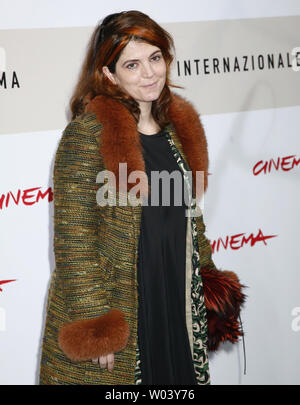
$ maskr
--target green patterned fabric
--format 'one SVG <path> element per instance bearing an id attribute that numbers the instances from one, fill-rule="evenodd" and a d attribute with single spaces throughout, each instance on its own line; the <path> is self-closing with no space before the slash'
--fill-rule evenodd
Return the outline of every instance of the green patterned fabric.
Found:
<path id="1" fill-rule="evenodd" d="M 192 269 L 193 269 L 191 290 L 192 306 L 193 334 L 193 342 L 194 366 L 198 383 L 202 385 L 210 383 L 209 366 L 207 352 L 207 326 L 206 309 L 204 300 L 203 287 L 200 269 L 201 269 L 199 251 L 198 247 L 197 228 L 195 217 L 192 215 L 187 219 L 191 221 L 192 244 L 193 248 L 192 253 Z M 192 201 L 192 186 L 187 176 L 187 171 L 191 170 L 186 161 L 182 158 L 183 150 L 179 153 L 180 146 L 178 140 L 176 148 L 174 138 L 175 140 L 175 131 L 169 130 L 166 134 L 168 140 L 179 167 L 183 174 L 184 179 L 186 183 L 189 196 L 189 201 L 191 201 L 190 209 L 194 212 L 197 210 L 195 201 Z"/>
<path id="2" fill-rule="evenodd" d="M 54 248 L 56 268 L 52 274 L 47 303 L 47 314 L 42 345 L 40 373 L 40 384 L 85 384 L 124 385 L 141 383 L 139 351 L 137 344 L 138 297 L 137 292 L 137 259 L 142 206 L 110 206 L 98 207 L 95 196 L 100 185 L 95 182 L 98 173 L 105 169 L 99 147 L 102 126 L 93 113 L 85 113 L 68 124 L 60 141 L 55 159 L 53 182 L 54 186 Z M 75 363 L 68 359 L 58 346 L 58 331 L 63 324 L 76 320 L 96 317 L 108 312 L 110 308 L 118 308 L 123 311 L 130 328 L 130 335 L 126 348 L 115 354 L 115 365 L 112 374 L 89 361 Z M 193 243 L 193 253 L 192 257 L 193 273 L 191 290 L 192 306 L 194 363 L 198 384 L 209 384 L 209 374 L 207 354 L 207 328 L 201 274 L 201 266 L 215 268 L 211 255 L 211 246 L 204 234 L 205 227 L 202 215 L 191 219 Z M 172 125 L 166 129 L 166 135 L 181 170 L 186 173 L 188 167 L 182 147 Z"/>

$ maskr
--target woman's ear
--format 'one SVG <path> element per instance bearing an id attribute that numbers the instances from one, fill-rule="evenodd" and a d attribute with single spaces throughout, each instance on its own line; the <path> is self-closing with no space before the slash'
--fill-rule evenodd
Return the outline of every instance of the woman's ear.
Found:
<path id="1" fill-rule="evenodd" d="M 115 85 L 117 84 L 114 76 L 110 71 L 108 67 L 107 66 L 103 66 L 102 70 L 104 75 Z"/>

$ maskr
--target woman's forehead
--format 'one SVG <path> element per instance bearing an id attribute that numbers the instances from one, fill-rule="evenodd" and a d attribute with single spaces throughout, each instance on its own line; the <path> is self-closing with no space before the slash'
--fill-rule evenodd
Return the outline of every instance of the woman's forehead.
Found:
<path id="1" fill-rule="evenodd" d="M 125 47 L 122 52 L 120 56 L 119 61 L 122 62 L 126 60 L 127 59 L 140 59 L 145 57 L 149 57 L 151 55 L 155 52 L 160 51 L 160 48 L 143 41 L 137 40 L 131 40 Z"/>

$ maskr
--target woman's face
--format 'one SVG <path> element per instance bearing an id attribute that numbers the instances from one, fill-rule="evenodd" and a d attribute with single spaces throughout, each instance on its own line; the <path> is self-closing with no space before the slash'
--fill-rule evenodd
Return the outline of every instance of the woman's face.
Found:
<path id="1" fill-rule="evenodd" d="M 158 99 L 164 87 L 166 79 L 166 64 L 161 51 L 158 47 L 143 42 L 131 40 L 123 50 L 116 64 L 115 73 L 109 72 L 108 68 L 104 66 L 103 71 L 110 79 L 113 83 L 119 85 L 122 89 L 136 100 L 140 104 L 146 102 L 151 102 Z"/>

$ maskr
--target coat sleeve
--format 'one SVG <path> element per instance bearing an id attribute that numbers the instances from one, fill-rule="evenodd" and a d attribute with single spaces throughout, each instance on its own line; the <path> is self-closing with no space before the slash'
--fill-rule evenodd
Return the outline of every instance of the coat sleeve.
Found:
<path id="1" fill-rule="evenodd" d="M 106 269 L 99 267 L 99 243 L 98 232 L 102 232 L 99 226 L 99 210 L 104 208 L 97 206 L 96 195 L 97 188 L 96 179 L 97 174 L 101 167 L 101 158 L 95 136 L 81 121 L 73 120 L 64 131 L 57 150 L 55 158 L 53 182 L 54 186 L 54 250 L 56 265 L 56 274 L 59 281 L 68 316 L 70 322 L 63 324 L 59 331 L 58 342 L 60 347 L 67 357 L 74 361 L 83 361 L 121 350 L 125 347 L 129 336 L 129 327 L 121 310 L 110 308 L 107 289 Z"/>
<path id="2" fill-rule="evenodd" d="M 205 225 L 203 219 L 203 215 L 196 217 L 196 222 L 198 237 L 198 243 L 200 258 L 202 283 L 207 314 L 208 334 L 208 348 L 211 352 L 217 350 L 221 342 L 229 341 L 233 343 L 237 341 L 242 332 L 240 328 L 239 319 L 240 312 L 246 296 L 242 291 L 244 287 L 240 282 L 237 275 L 234 272 L 217 269 L 212 259 L 212 248 L 208 240 L 205 235 Z"/>

